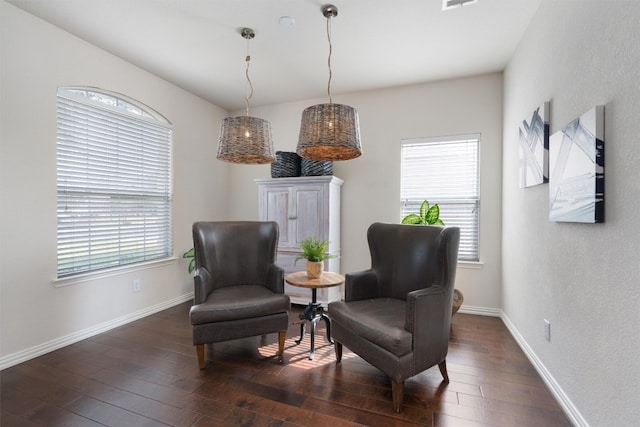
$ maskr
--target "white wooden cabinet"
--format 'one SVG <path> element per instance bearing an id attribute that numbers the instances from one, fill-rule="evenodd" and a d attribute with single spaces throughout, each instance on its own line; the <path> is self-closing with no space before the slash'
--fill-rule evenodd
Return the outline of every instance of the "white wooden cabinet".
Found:
<path id="1" fill-rule="evenodd" d="M 327 253 L 337 255 L 337 257 L 325 261 L 325 271 L 340 272 L 340 196 L 342 180 L 333 176 L 310 176 L 306 177 L 263 179 L 255 179 L 259 189 L 259 221 L 276 221 L 279 226 L 279 240 L 277 258 L 277 264 L 285 270 L 285 274 L 305 270 L 306 260 L 302 259 L 294 264 L 295 257 L 301 252 L 299 246 L 301 241 L 310 236 L 329 241 Z M 342 299 L 344 286 L 317 289 L 317 300 L 325 307 L 329 302 Z M 291 298 L 292 303 L 307 305 L 311 300 L 311 290 L 292 286 L 285 283 L 285 291 Z"/>

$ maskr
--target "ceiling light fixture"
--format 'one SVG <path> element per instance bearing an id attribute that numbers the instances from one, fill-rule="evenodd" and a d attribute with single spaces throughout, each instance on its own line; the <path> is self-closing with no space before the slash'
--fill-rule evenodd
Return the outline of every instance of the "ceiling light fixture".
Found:
<path id="1" fill-rule="evenodd" d="M 295 24 L 295 18 L 288 16 L 283 16 L 279 18 L 279 22 L 281 26 L 286 27 L 293 27 Z"/>
<path id="2" fill-rule="evenodd" d="M 249 75 L 250 56 L 249 51 L 249 40 L 256 36 L 251 28 L 243 28 L 241 34 L 247 41 L 246 69 L 245 73 L 248 84 L 248 93 L 245 98 L 246 104 L 246 116 L 228 117 L 224 119 L 221 124 L 217 155 L 217 159 L 233 163 L 250 164 L 261 164 L 272 163 L 276 161 L 271 131 L 271 123 L 266 120 L 249 116 L 249 110 L 250 100 L 253 94 L 253 87 Z"/>
<path id="3" fill-rule="evenodd" d="M 337 16 L 338 10 L 334 5 L 324 5 L 321 12 L 327 19 L 327 36 L 329 44 L 329 54 L 328 58 L 329 78 L 327 88 L 329 103 L 310 106 L 302 112 L 301 126 L 297 148 L 297 154 L 310 160 L 325 161 L 347 160 L 359 157 L 362 153 L 360 139 L 359 120 L 357 111 L 352 107 L 345 105 L 332 103 L 331 88 L 332 71 L 331 66 L 332 47 L 330 25 L 331 18 Z"/>
<path id="4" fill-rule="evenodd" d="M 453 9 L 467 5 L 474 4 L 478 2 L 478 0 L 443 0 L 443 11 Z"/>

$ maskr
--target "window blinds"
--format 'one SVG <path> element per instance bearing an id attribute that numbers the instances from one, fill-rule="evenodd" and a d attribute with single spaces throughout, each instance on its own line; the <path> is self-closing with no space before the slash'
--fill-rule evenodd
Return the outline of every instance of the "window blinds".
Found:
<path id="1" fill-rule="evenodd" d="M 401 166 L 401 218 L 411 213 L 417 213 L 423 200 L 428 200 L 431 205 L 438 203 L 440 210 L 440 217 L 446 225 L 460 227 L 461 237 L 459 252 L 459 260 L 478 261 L 479 221 L 479 205 L 480 201 L 479 182 L 479 134 L 453 137 L 411 139 L 402 141 Z"/>
<path id="2" fill-rule="evenodd" d="M 72 93 L 59 90 L 57 100 L 58 124 L 57 149 L 57 233 L 58 277 L 65 276 L 173 256 L 172 238 L 171 127 L 148 118 L 120 111 L 116 107 L 100 106 Z"/>

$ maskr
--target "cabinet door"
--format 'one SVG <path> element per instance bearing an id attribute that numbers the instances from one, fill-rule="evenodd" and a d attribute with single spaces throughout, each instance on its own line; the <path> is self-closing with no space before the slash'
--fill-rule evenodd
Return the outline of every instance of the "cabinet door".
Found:
<path id="1" fill-rule="evenodd" d="M 267 221 L 274 221 L 278 223 L 279 229 L 279 248 L 287 248 L 292 247 L 292 228 L 289 221 L 293 207 L 291 203 L 290 187 L 265 187 L 261 200 L 266 204 L 259 210 L 262 214 L 260 220 Z"/>
<path id="2" fill-rule="evenodd" d="M 294 233 L 295 239 L 292 243 L 295 247 L 299 247 L 301 241 L 311 236 L 318 238 L 320 240 L 327 240 L 325 211 L 324 196 L 325 191 L 323 186 L 301 186 L 294 188 L 295 206 L 295 228 Z"/>

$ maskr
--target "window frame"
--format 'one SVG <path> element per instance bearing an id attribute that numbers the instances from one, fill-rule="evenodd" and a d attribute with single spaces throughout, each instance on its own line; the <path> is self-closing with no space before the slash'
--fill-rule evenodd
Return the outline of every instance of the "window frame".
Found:
<path id="1" fill-rule="evenodd" d="M 480 185 L 481 173 L 480 161 L 481 157 L 481 133 L 402 139 L 400 150 L 400 219 L 410 213 L 417 213 L 422 202 L 426 199 L 431 205 L 438 204 L 441 212 L 440 217 L 447 226 L 459 226 L 461 230 L 461 242 L 458 261 L 462 262 L 475 263 L 480 263 L 480 235 L 481 189 Z M 417 185 L 419 181 L 415 174 L 410 174 L 406 150 L 411 147 L 417 148 L 431 146 L 442 150 L 445 145 L 470 143 L 476 146 L 467 148 L 475 153 L 475 161 L 469 165 L 475 168 L 475 174 L 469 173 L 462 177 L 459 184 L 454 178 L 450 187 L 439 194 L 427 191 L 421 192 L 418 187 L 428 188 L 438 185 L 435 181 L 425 185 Z M 448 161 L 445 157 L 440 164 L 458 167 L 450 155 Z M 453 189 L 456 185 L 465 187 L 465 191 L 456 193 Z M 414 179 L 413 185 L 407 181 L 407 174 Z M 450 177 L 456 173 L 449 171 L 444 177 Z M 471 155 L 465 160 L 461 158 L 460 161 L 471 161 Z M 421 179 L 429 179 L 426 173 Z M 460 208 L 454 210 L 455 205 Z M 447 214 L 451 216 L 447 221 Z M 417 159 L 415 165 L 419 164 Z"/>
<path id="2" fill-rule="evenodd" d="M 175 259 L 173 251 L 173 129 L 171 123 L 161 114 L 144 104 L 125 95 L 93 87 L 66 86 L 59 87 L 56 95 L 57 107 L 56 166 L 57 229 L 56 244 L 57 263 L 54 285 L 61 286 L 94 277 L 110 276 L 125 270 L 149 268 Z M 95 220 L 97 211 L 109 224 L 110 245 L 119 247 L 110 251 L 104 262 L 79 262 L 77 267 L 63 267 L 65 250 L 72 252 L 69 258 L 79 257 L 82 249 L 69 249 L 68 243 L 83 240 L 89 259 L 99 259 L 99 255 L 91 253 L 91 247 L 97 239 L 92 236 L 97 227 Z M 126 219 L 135 236 L 129 245 L 136 258 L 128 260 L 123 249 L 127 244 L 124 235 Z M 122 166 L 144 169 L 148 167 L 156 167 L 149 174 L 139 173 L 133 178 L 125 177 Z M 135 156 L 120 154 L 138 148 L 142 154 Z M 68 211 L 70 204 L 75 216 L 64 213 L 63 205 Z M 92 139 L 99 128 L 100 139 Z M 91 201 L 99 198 L 103 201 L 92 205 Z M 149 237 L 155 237 L 155 243 L 149 243 Z"/>

